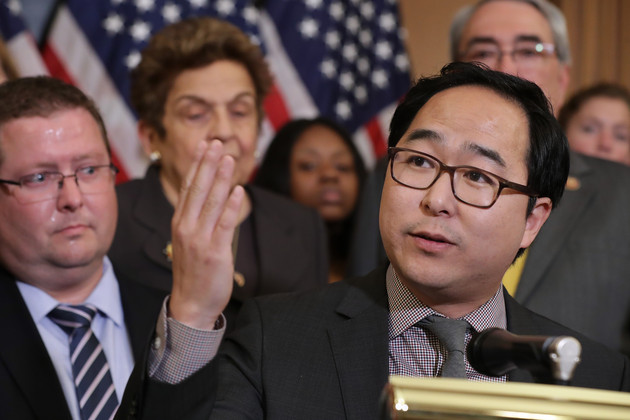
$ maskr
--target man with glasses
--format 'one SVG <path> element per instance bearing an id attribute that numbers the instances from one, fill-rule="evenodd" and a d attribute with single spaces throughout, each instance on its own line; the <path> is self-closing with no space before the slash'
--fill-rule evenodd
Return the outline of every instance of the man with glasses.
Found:
<path id="1" fill-rule="evenodd" d="M 462 357 L 460 365 L 454 366 L 432 325 L 452 319 L 461 327 L 457 340 L 462 348 L 476 332 L 495 327 L 526 335 L 574 335 L 582 344 L 582 361 L 576 369 L 572 385 L 608 389 L 630 389 L 630 367 L 627 358 L 517 304 L 501 286 L 502 275 L 511 263 L 533 240 L 562 195 L 568 171 L 568 145 L 542 91 L 536 85 L 512 76 L 464 63 L 454 63 L 434 77 L 420 79 L 397 108 L 390 126 L 390 160 L 381 200 L 380 229 L 391 264 L 360 278 L 335 283 L 314 292 L 257 298 L 244 305 L 235 329 L 215 352 L 225 327 L 221 313 L 229 298 L 233 265 L 228 256 L 238 200 L 243 191 L 226 192 L 229 172 L 213 183 L 212 164 L 195 164 L 188 177 L 183 197 L 173 221 L 173 237 L 194 244 L 211 244 L 214 256 L 200 265 L 192 257 L 184 268 L 204 275 L 184 275 L 175 268 L 173 290 L 167 307 L 161 312 L 149 357 L 132 375 L 119 414 L 121 418 L 216 418 L 377 419 L 379 396 L 390 374 L 433 377 L 454 375 L 474 380 L 534 382 L 531 372 L 519 369 L 498 378 L 476 370 Z M 174 242 L 175 253 L 198 254 L 202 245 L 184 248 Z"/>
<path id="2" fill-rule="evenodd" d="M 0 84 L 0 244 L 0 330 L 0 419 L 110 419 L 115 412 L 136 359 L 141 354 L 161 305 L 164 294 L 123 278 L 116 273 L 106 255 L 113 238 L 117 216 L 117 206 L 114 185 L 117 169 L 112 163 L 105 126 L 93 102 L 76 88 L 54 79 L 40 77 L 19 79 Z"/>
<path id="3" fill-rule="evenodd" d="M 523 305 L 611 347 L 630 354 L 630 336 L 627 329 L 630 324 L 630 259 L 630 169 L 570 151 L 570 171 L 562 206 L 554 212 L 526 254 L 506 273 L 505 284 L 511 294 Z M 570 77 L 571 56 L 565 20 L 560 10 L 546 0 L 484 0 L 475 5 L 463 8 L 455 17 L 450 30 L 452 60 L 479 61 L 493 69 L 519 76 L 534 82 L 546 93 L 557 114 L 564 101 Z"/>

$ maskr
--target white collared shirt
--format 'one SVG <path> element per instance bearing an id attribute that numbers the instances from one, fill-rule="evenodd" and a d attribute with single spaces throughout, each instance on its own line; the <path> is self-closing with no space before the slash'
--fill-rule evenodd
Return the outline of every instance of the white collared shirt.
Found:
<path id="1" fill-rule="evenodd" d="M 103 274 L 99 283 L 84 303 L 90 303 L 97 307 L 99 311 L 92 323 L 92 328 L 103 348 L 109 364 L 119 402 L 134 365 L 132 349 L 125 323 L 118 282 L 113 271 L 111 263 L 106 256 L 103 262 Z M 55 368 L 73 419 L 80 420 L 80 413 L 73 381 L 72 368 L 69 356 L 69 344 L 68 335 L 56 324 L 47 317 L 48 313 L 60 303 L 42 290 L 17 280 L 17 285 L 42 338 Z M 107 314 L 104 317 L 100 312 Z"/>

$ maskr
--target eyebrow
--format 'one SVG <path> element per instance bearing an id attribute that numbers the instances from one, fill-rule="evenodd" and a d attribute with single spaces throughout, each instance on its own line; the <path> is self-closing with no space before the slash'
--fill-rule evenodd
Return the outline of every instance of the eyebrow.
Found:
<path id="1" fill-rule="evenodd" d="M 464 150 L 469 151 L 487 158 L 491 160 L 502 167 L 506 167 L 506 164 L 504 160 L 498 152 L 494 150 L 472 142 L 466 142 L 464 146 Z M 444 143 L 445 139 L 443 135 L 433 130 L 427 129 L 412 130 L 405 140 L 410 142 L 415 143 L 421 140 L 428 140 L 437 143 Z"/>
<path id="2" fill-rule="evenodd" d="M 194 95 L 184 95 L 175 99 L 175 103 L 178 104 L 184 101 L 188 101 L 196 103 L 202 105 L 207 106 L 211 106 L 215 104 L 209 102 L 202 98 L 198 96 Z M 255 102 L 255 94 L 251 92 L 241 92 L 229 100 L 228 103 L 232 103 L 244 98 L 249 97 Z"/>

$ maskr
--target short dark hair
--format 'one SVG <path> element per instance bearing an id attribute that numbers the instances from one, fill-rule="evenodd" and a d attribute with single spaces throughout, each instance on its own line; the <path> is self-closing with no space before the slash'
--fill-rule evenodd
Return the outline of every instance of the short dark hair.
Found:
<path id="1" fill-rule="evenodd" d="M 557 206 L 563 193 L 569 171 L 569 152 L 567 139 L 552 112 L 550 103 L 542 91 L 536 84 L 508 74 L 491 70 L 479 64 L 457 62 L 444 66 L 438 75 L 419 79 L 406 95 L 401 104 L 397 108 L 390 124 L 389 147 L 395 146 L 407 130 L 418 112 L 428 101 L 431 97 L 444 90 L 459 86 L 478 86 L 490 89 L 502 97 L 518 105 L 525 112 L 528 122 L 530 143 L 528 148 L 526 161 L 528 172 L 527 185 L 542 197 L 550 197 L 553 207 Z M 535 198 L 531 198 L 526 215 L 529 215 L 535 202 Z"/>
<path id="2" fill-rule="evenodd" d="M 558 120 L 562 128 L 566 130 L 570 121 L 574 115 L 578 113 L 583 105 L 590 99 L 598 97 L 617 99 L 624 101 L 630 111 L 630 91 L 622 85 L 614 83 L 602 82 L 578 91 L 570 98 L 560 110 L 558 116 Z"/>
<path id="3" fill-rule="evenodd" d="M 360 188 L 366 176 L 366 170 L 364 162 L 347 130 L 331 119 L 324 117 L 318 117 L 311 119 L 296 119 L 285 124 L 276 134 L 270 144 L 254 180 L 254 184 L 286 196 L 290 198 L 290 158 L 295 143 L 306 130 L 314 126 L 323 126 L 328 128 L 339 135 L 351 151 L 359 181 Z"/>
<path id="4" fill-rule="evenodd" d="M 57 112 L 79 108 L 84 109 L 93 117 L 99 128 L 108 153 L 111 154 L 106 127 L 95 103 L 78 88 L 57 79 L 46 76 L 38 76 L 34 77 L 27 77 L 10 80 L 0 84 L 0 127 L 13 120 L 29 117 L 48 117 Z M 0 147 L 0 165 L 4 158 Z"/>
<path id="5" fill-rule="evenodd" d="M 160 136 L 164 137 L 166 133 L 162 123 L 166 99 L 175 79 L 184 71 L 203 67 L 220 60 L 229 60 L 243 65 L 252 79 L 256 92 L 256 101 L 259 123 L 263 120 L 263 101 L 271 85 L 272 77 L 260 48 L 251 41 L 246 34 L 237 27 L 225 21 L 208 17 L 197 17 L 183 20 L 165 27 L 153 36 L 142 53 L 141 61 L 131 73 L 131 81 L 130 94 L 131 102 L 140 119 L 146 122 L 157 131 Z"/>

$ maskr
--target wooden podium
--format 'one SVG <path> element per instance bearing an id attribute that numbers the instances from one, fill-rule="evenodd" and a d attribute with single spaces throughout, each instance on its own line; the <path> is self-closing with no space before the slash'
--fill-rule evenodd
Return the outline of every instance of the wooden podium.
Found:
<path id="1" fill-rule="evenodd" d="M 461 420 L 496 419 L 576 420 L 630 420 L 630 393 L 562 386 L 519 383 L 514 382 L 500 383 L 480 382 L 446 378 L 415 378 L 396 376 L 391 376 L 383 395 L 382 408 L 382 418 L 390 420 L 397 419 Z"/>

